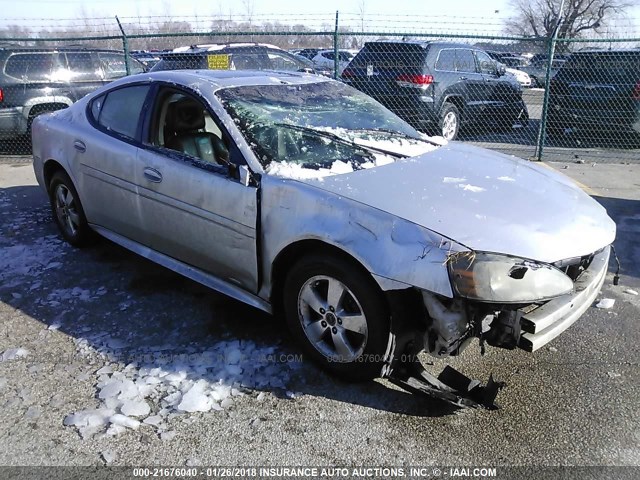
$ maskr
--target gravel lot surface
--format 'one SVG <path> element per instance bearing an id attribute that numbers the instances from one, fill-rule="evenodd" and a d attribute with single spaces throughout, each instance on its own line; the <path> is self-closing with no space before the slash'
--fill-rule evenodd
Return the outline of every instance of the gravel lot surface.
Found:
<path id="1" fill-rule="evenodd" d="M 640 289 L 640 167 L 557 164 L 552 166 L 589 185 L 619 225 L 617 251 L 623 266 L 620 286 L 613 286 L 610 273 L 600 298 L 615 299 L 612 309 L 590 308 L 581 320 L 548 346 L 533 354 L 489 348 L 484 358 L 474 345 L 450 363 L 470 376 L 486 381 L 490 373 L 508 385 L 499 395 L 500 411 L 456 411 L 437 401 L 410 395 L 383 381 L 354 385 L 341 383 L 303 362 L 280 321 L 223 297 L 104 240 L 89 249 L 77 250 L 62 242 L 51 219 L 47 198 L 35 183 L 30 165 L 0 165 L 0 465 L 577 465 L 640 465 L 640 320 Z M 206 399 L 198 395 L 197 385 L 216 386 L 219 397 Z M 127 402 L 127 420 L 117 416 Z M 445 363 L 436 361 L 432 371 L 438 372 Z"/>

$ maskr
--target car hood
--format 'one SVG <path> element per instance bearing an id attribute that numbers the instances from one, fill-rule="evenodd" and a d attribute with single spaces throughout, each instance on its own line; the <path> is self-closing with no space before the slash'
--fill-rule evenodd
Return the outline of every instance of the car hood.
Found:
<path id="1" fill-rule="evenodd" d="M 328 192 L 357 201 L 427 228 L 474 250 L 506 254 L 549 263 L 564 259 L 590 254 L 612 243 L 617 229 L 603 207 L 566 177 L 544 166 L 476 147 L 454 142 L 419 156 L 406 158 L 384 166 L 320 179 L 299 180 Z"/>

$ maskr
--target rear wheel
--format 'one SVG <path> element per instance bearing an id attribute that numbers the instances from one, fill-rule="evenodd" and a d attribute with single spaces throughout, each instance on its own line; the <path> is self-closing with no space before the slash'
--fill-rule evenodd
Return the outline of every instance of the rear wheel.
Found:
<path id="1" fill-rule="evenodd" d="M 327 256 L 314 255 L 302 259 L 293 267 L 286 278 L 284 292 L 284 308 L 286 320 L 293 335 L 307 355 L 321 367 L 338 376 L 353 381 L 364 381 L 380 376 L 389 337 L 389 314 L 381 291 L 368 274 L 342 258 Z"/>
<path id="2" fill-rule="evenodd" d="M 50 201 L 53 217 L 62 235 L 67 242 L 76 247 L 82 247 L 91 243 L 94 238 L 93 232 L 88 225 L 78 194 L 69 176 L 64 171 L 58 171 L 53 176 L 49 185 L 49 193 Z"/>
<path id="3" fill-rule="evenodd" d="M 457 107 L 453 103 L 445 102 L 442 108 L 440 119 L 440 130 L 443 137 L 448 140 L 455 140 L 458 135 L 460 127 L 460 113 Z"/>

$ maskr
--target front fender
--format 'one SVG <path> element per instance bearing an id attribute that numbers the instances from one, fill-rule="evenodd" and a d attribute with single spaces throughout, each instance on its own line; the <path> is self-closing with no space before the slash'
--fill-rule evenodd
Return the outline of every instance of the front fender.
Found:
<path id="1" fill-rule="evenodd" d="M 451 252 L 468 251 L 465 247 L 427 229 L 398 217 L 357 202 L 294 180 L 263 175 L 261 185 L 261 201 L 260 236 L 262 248 L 262 268 L 264 282 L 260 291 L 260 297 L 269 298 L 272 287 L 272 267 L 277 256 L 290 245 L 303 240 L 317 240 L 340 249 L 362 264 L 372 275 L 382 290 L 402 289 L 412 286 L 451 298 L 453 294 L 447 270 L 446 260 Z"/>

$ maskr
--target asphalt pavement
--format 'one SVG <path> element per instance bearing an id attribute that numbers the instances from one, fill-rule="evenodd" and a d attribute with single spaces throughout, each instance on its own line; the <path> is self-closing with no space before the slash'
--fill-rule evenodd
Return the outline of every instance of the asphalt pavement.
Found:
<path id="1" fill-rule="evenodd" d="M 472 377 L 486 380 L 490 374 L 508 384 L 498 397 L 501 410 L 456 410 L 436 401 L 409 394 L 381 380 L 352 386 L 335 380 L 301 359 L 281 322 L 176 275 L 105 240 L 88 249 L 77 250 L 62 243 L 51 218 L 45 194 L 36 186 L 30 164 L 0 164 L 0 354 L 6 358 L 0 362 L 0 465 L 196 465 L 447 466 L 483 465 L 488 466 L 640 466 L 640 297 L 630 292 L 640 290 L 640 164 L 598 164 L 569 162 L 548 165 L 577 180 L 607 208 L 619 227 L 615 246 L 621 265 L 621 284 L 613 286 L 613 261 L 600 297 L 616 300 L 611 309 L 590 308 L 576 324 L 546 347 L 533 354 L 489 348 L 483 358 L 476 344 L 448 363 Z M 198 354 L 220 345 L 275 352 L 267 369 L 272 380 L 260 387 L 244 388 L 220 411 L 178 412 L 167 408 L 160 427 L 148 423 L 83 437 L 75 425 L 66 425 L 69 415 L 103 406 L 98 385 L 112 372 L 140 379 L 142 368 L 163 367 L 190 385 L 200 380 L 224 382 L 210 370 L 198 370 L 158 355 L 166 352 L 175 360 Z M 163 399 L 152 394 L 148 399 L 152 412 L 162 416 Z M 446 364 L 438 359 L 429 368 L 436 372 Z M 241 373 L 253 366 L 239 362 Z M 599 478 L 617 478 L 614 470 Z"/>

